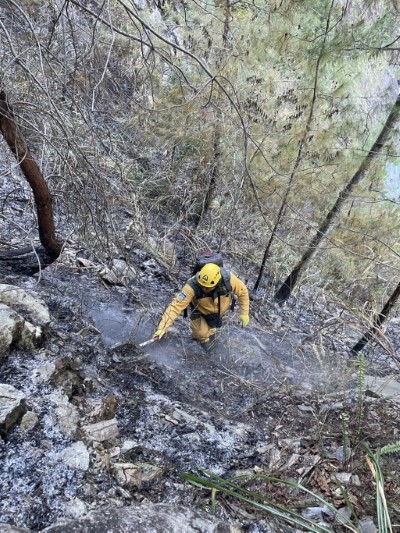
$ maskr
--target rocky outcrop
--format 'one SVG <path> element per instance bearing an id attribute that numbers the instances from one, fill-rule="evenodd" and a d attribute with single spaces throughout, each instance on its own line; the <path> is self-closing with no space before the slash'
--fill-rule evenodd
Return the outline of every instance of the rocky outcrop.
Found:
<path id="1" fill-rule="evenodd" d="M 180 505 L 158 504 L 144 504 L 140 505 L 121 508 L 108 508 L 91 512 L 86 517 L 76 520 L 64 520 L 43 530 L 42 533 L 108 533 L 113 530 L 119 533 L 130 533 L 135 532 L 148 533 L 153 532 L 184 533 L 239 533 L 244 530 L 237 526 L 226 523 L 204 512 L 193 510 Z"/>
<path id="2" fill-rule="evenodd" d="M 21 310 L 22 313 L 28 313 L 35 323 L 42 326 L 47 326 L 50 321 L 50 315 L 47 307 L 43 300 L 37 294 L 32 291 L 28 292 L 23 289 L 13 285 L 5 284 L 0 284 L 0 302 L 7 305 L 12 308 L 17 307 Z"/>
<path id="3" fill-rule="evenodd" d="M 50 315 L 46 305 L 37 294 L 28 292 L 16 286 L 5 284 L 0 284 L 0 364 L 8 352 L 11 345 L 15 345 L 21 348 L 33 348 L 41 340 L 44 328 L 50 323 Z"/>
<path id="4" fill-rule="evenodd" d="M 12 386 L 7 384 L 0 384 L 0 435 L 6 434 L 9 430 L 26 411 L 25 398 L 23 394 Z"/>

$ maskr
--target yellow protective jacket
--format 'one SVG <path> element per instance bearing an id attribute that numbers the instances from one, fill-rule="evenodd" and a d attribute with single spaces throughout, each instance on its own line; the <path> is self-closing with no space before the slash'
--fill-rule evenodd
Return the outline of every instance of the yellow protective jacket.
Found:
<path id="1" fill-rule="evenodd" d="M 162 317 L 157 329 L 163 329 L 168 330 L 175 320 L 192 302 L 196 310 L 205 315 L 219 312 L 222 317 L 230 307 L 232 297 L 226 288 L 222 279 L 221 279 L 212 295 L 204 295 L 200 298 L 196 297 L 199 285 L 195 275 L 185 285 L 180 292 L 174 298 L 165 311 Z M 234 274 L 230 272 L 230 280 L 232 292 L 237 295 L 240 309 L 240 315 L 249 315 L 249 294 L 246 285 Z M 220 301 L 220 311 L 218 308 L 218 294 Z"/>

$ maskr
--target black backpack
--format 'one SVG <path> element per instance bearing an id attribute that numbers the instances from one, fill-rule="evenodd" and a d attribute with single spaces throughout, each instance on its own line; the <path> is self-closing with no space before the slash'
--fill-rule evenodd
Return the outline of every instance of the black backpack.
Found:
<path id="1" fill-rule="evenodd" d="M 195 276 L 206 264 L 211 263 L 215 264 L 219 266 L 221 270 L 221 274 L 223 282 L 226 288 L 231 295 L 232 299 L 230 308 L 233 312 L 236 302 L 235 295 L 232 294 L 232 288 L 230 280 L 230 272 L 225 269 L 223 265 L 223 256 L 218 252 L 207 251 L 195 257 L 195 264 L 193 268 L 191 276 Z M 187 319 L 188 313 L 186 308 L 183 313 L 185 318 Z"/>
<path id="2" fill-rule="evenodd" d="M 230 279 L 230 273 L 224 268 L 223 263 L 223 257 L 219 252 L 215 252 L 207 251 L 197 256 L 195 260 L 195 265 L 192 271 L 192 276 L 195 276 L 206 264 L 211 263 L 218 265 L 221 269 L 221 275 L 225 286 L 230 293 L 232 290 Z"/>

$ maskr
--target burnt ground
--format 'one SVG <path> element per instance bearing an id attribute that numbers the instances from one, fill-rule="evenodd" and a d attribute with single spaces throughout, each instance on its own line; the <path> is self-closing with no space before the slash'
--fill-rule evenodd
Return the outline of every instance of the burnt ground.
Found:
<path id="1" fill-rule="evenodd" d="M 313 300 L 302 294 L 281 308 L 267 296 L 252 302 L 252 320 L 248 329 L 239 328 L 234 314 L 229 314 L 212 351 L 206 354 L 190 337 L 188 323 L 181 317 L 163 340 L 142 350 L 137 345 L 150 337 L 176 285 L 159 270 L 145 271 L 128 286 L 106 286 L 96 273 L 61 260 L 36 278 L 5 276 L 3 281 L 37 291 L 49 305 L 53 318 L 44 343 L 34 354 L 13 350 L 0 371 L 0 379 L 27 393 L 29 407 L 39 415 L 39 428 L 24 434 L 17 426 L 0 445 L 3 485 L 0 508 L 0 521 L 38 531 L 65 515 L 71 501 L 78 499 L 89 509 L 106 502 L 121 506 L 134 501 L 175 502 L 210 510 L 210 492 L 184 482 L 179 476 L 186 471 L 204 476 L 204 470 L 225 478 L 242 475 L 238 483 L 285 506 L 301 509 L 315 509 L 315 520 L 337 531 L 344 528 L 311 496 L 261 478 L 266 475 L 299 482 L 339 508 L 352 504 L 355 519 L 374 515 L 374 483 L 360 442 L 367 442 L 372 449 L 398 441 L 399 423 L 396 404 L 371 390 L 360 393 L 357 389 L 358 372 L 347 351 L 356 338 L 342 309 Z M 83 364 L 69 400 L 79 411 L 82 425 L 91 421 L 92 405 L 112 393 L 117 399 L 118 440 L 92 452 L 92 466 L 85 474 L 54 463 L 54 454 L 72 442 L 56 427 L 49 399 L 56 384 L 34 382 L 32 375 L 50 360 L 79 357 Z M 161 472 L 156 479 L 133 489 L 121 488 L 111 474 L 112 449 L 126 439 L 137 442 L 123 459 L 157 466 Z M 269 531 L 265 513 L 219 492 L 216 512 L 220 517 L 239 520 L 247 531 Z M 400 523 L 399 494 L 399 453 L 382 457 L 387 496 L 394 524 Z M 390 377 L 398 373 L 397 361 L 375 343 L 367 351 L 367 374 Z M 343 413 L 348 414 L 350 447 L 347 460 L 343 459 Z M 398 340 L 396 325 L 386 333 L 395 353 Z M 344 475 L 346 497 L 341 493 L 339 480 Z M 146 299 L 140 298 L 145 288 Z"/>

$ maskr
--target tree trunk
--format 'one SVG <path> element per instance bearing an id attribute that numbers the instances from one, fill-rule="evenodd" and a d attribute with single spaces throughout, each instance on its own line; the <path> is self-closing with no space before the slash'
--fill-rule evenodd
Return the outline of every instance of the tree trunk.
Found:
<path id="1" fill-rule="evenodd" d="M 385 322 L 391 310 L 398 300 L 400 296 L 400 281 L 396 288 L 384 306 L 379 314 L 375 315 L 372 325 L 368 331 L 364 335 L 353 347 L 351 350 L 351 354 L 355 355 L 363 349 L 370 339 L 379 334 L 381 325 Z"/>
<path id="2" fill-rule="evenodd" d="M 56 238 L 52 203 L 51 196 L 48 187 L 38 166 L 33 158 L 22 134 L 15 120 L 12 109 L 8 102 L 5 92 L 1 90 L 0 95 L 0 130 L 9 147 L 15 156 L 26 179 L 31 187 L 34 197 L 38 220 L 40 241 L 50 259 L 53 261 L 59 256 L 62 248 L 62 243 Z"/>
<path id="3" fill-rule="evenodd" d="M 344 204 L 352 192 L 354 188 L 365 176 L 369 170 L 373 161 L 381 152 L 383 147 L 395 125 L 400 113 L 400 93 L 378 137 L 352 178 L 340 193 L 335 203 L 318 229 L 315 235 L 301 259 L 275 294 L 275 298 L 279 301 L 283 302 L 289 297 L 296 284 L 301 273 L 311 259 L 317 251 L 320 244 L 323 239 L 332 229 L 339 216 Z"/>
<path id="4" fill-rule="evenodd" d="M 286 204 L 282 203 L 273 229 L 265 249 L 258 276 L 253 288 L 254 291 L 257 291 L 262 280 L 267 260 L 269 256 L 269 252 L 278 229 L 278 228 L 284 208 Z"/>

